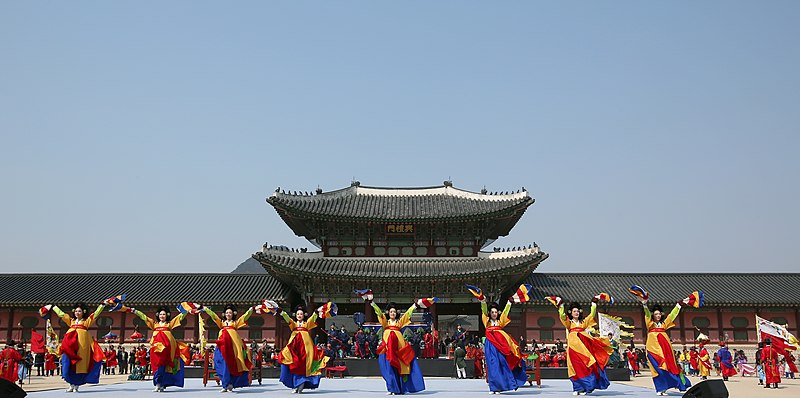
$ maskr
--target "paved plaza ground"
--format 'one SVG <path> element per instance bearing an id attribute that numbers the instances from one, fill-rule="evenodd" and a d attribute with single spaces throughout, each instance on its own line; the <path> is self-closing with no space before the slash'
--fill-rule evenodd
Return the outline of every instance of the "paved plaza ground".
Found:
<path id="1" fill-rule="evenodd" d="M 185 388 L 170 388 L 165 393 L 157 394 L 152 392 L 153 386 L 151 381 L 125 381 L 123 376 L 105 376 L 101 385 L 82 387 L 80 394 L 66 394 L 64 382 L 56 378 L 38 381 L 34 379 L 34 384 L 27 385 L 30 398 L 59 398 L 80 396 L 121 398 L 151 396 L 194 397 L 229 397 L 237 395 L 254 396 L 263 394 L 295 396 L 275 379 L 264 380 L 263 384 L 237 390 L 231 394 L 221 395 L 214 383 L 204 388 L 200 379 L 187 379 Z M 324 379 L 319 390 L 304 391 L 303 395 L 326 397 L 385 396 L 385 386 L 381 378 L 360 378 Z M 486 384 L 483 380 L 458 380 L 446 378 L 426 378 L 426 391 L 412 395 L 458 398 L 483 397 L 489 396 Z M 758 387 L 756 379 L 735 377 L 727 384 L 731 398 L 775 397 L 800 397 L 800 380 L 788 380 L 777 390 L 768 390 Z M 589 396 L 638 398 L 655 396 L 650 377 L 639 377 L 630 382 L 613 382 L 609 390 L 597 391 Z M 567 380 L 543 380 L 543 388 L 527 387 L 501 395 L 518 396 L 566 397 L 571 396 L 571 383 Z M 680 393 L 673 391 L 668 396 L 681 397 Z M 47 390 L 32 392 L 37 388 L 50 388 Z"/>

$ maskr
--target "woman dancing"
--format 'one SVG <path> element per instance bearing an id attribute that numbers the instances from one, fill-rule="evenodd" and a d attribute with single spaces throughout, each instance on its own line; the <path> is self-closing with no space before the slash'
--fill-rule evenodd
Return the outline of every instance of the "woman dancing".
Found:
<path id="1" fill-rule="evenodd" d="M 320 307 L 316 312 L 306 319 L 307 314 L 304 306 L 300 305 L 295 308 L 295 321 L 289 315 L 278 307 L 276 309 L 289 326 L 291 333 L 288 343 L 279 354 L 278 359 L 281 365 L 280 380 L 286 387 L 293 389 L 292 393 L 301 393 L 305 389 L 315 389 L 319 387 L 321 372 L 326 366 L 329 359 L 319 347 L 315 346 L 308 331 L 318 326 L 316 319 L 328 317 L 331 312 L 335 315 L 335 310 L 331 311 L 332 302 Z"/>
<path id="2" fill-rule="evenodd" d="M 220 329 L 214 354 L 214 366 L 222 386 L 221 393 L 231 392 L 238 387 L 245 387 L 249 385 L 249 372 L 253 366 L 247 349 L 236 331 L 241 328 L 247 326 L 247 321 L 254 311 L 253 306 L 237 319 L 236 307 L 232 304 L 227 304 L 224 308 L 222 319 L 209 308 L 201 306 L 201 310 L 208 314 Z"/>

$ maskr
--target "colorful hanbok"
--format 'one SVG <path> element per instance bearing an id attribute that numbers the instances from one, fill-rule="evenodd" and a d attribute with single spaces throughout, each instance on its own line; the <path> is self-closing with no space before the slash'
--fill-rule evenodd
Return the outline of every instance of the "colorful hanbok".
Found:
<path id="1" fill-rule="evenodd" d="M 699 343 L 700 350 L 698 353 L 698 368 L 699 374 L 705 381 L 710 374 L 712 367 L 710 360 L 710 356 L 705 346 L 706 342 Z"/>
<path id="2" fill-rule="evenodd" d="M 106 306 L 102 304 L 97 307 L 95 312 L 80 320 L 72 318 L 56 306 L 52 306 L 52 311 L 56 313 L 64 322 L 70 326 L 63 339 L 58 352 L 61 356 L 62 378 L 72 386 L 78 386 L 86 384 L 95 384 L 99 383 L 100 372 L 105 356 L 104 352 L 88 331 L 96 319 Z"/>
<path id="3" fill-rule="evenodd" d="M 184 365 L 189 362 L 190 350 L 186 344 L 176 341 L 171 330 L 179 327 L 188 313 L 180 313 L 167 322 L 155 321 L 139 310 L 132 309 L 128 311 L 133 313 L 143 321 L 153 332 L 150 343 L 150 363 L 153 374 L 153 385 L 163 388 L 170 386 L 184 387 Z"/>
<path id="4" fill-rule="evenodd" d="M 686 377 L 676 362 L 670 339 L 666 331 L 675 326 L 674 321 L 677 317 L 681 309 L 681 305 L 677 303 L 672 310 L 661 322 L 657 322 L 652 319 L 652 314 L 645 301 L 643 305 L 645 322 L 648 332 L 646 344 L 647 357 L 656 392 L 663 392 L 674 387 L 680 391 L 685 391 L 692 385 Z"/>
<path id="5" fill-rule="evenodd" d="M 407 343 L 402 334 L 402 329 L 411 323 L 411 316 L 417 305 L 412 305 L 401 317 L 395 320 L 388 319 L 381 309 L 373 301 L 372 306 L 378 316 L 378 320 L 381 324 L 383 329 L 382 341 L 377 350 L 380 370 L 385 382 L 389 393 L 399 394 L 419 392 L 425 389 L 423 375 L 417 363 L 413 347 Z"/>
<path id="6" fill-rule="evenodd" d="M 496 392 L 516 390 L 527 382 L 527 375 L 525 369 L 525 362 L 522 357 L 519 347 L 515 340 L 502 329 L 511 322 L 508 316 L 512 303 L 508 301 L 497 320 L 490 320 L 487 304 L 481 301 L 482 320 L 486 330 L 486 338 L 484 346 L 487 374 L 487 379 L 490 391 Z"/>
<path id="7" fill-rule="evenodd" d="M 607 337 L 592 337 L 587 330 L 597 325 L 596 316 L 597 303 L 592 302 L 590 314 L 582 320 L 578 321 L 567 318 L 563 304 L 559 306 L 559 317 L 562 323 L 567 330 L 567 360 L 568 374 L 573 386 L 573 391 L 589 393 L 597 389 L 607 389 L 610 384 L 605 371 L 612 349 Z"/>
<path id="8" fill-rule="evenodd" d="M 301 391 L 305 389 L 315 389 L 319 387 L 321 372 L 326 366 L 329 359 L 319 347 L 315 346 L 308 331 L 318 326 L 317 321 L 319 315 L 315 312 L 305 321 L 295 321 L 284 311 L 280 312 L 292 332 L 287 344 L 279 354 L 278 361 L 281 365 L 280 380 L 286 387 Z"/>
<path id="9" fill-rule="evenodd" d="M 230 390 L 233 388 L 249 386 L 249 372 L 253 366 L 247 349 L 238 334 L 237 330 L 247 326 L 247 321 L 254 311 L 251 307 L 241 316 L 238 319 L 230 321 L 220 319 L 218 315 L 208 308 L 204 306 L 203 311 L 207 313 L 219 328 L 219 335 L 216 342 L 216 347 L 214 353 L 214 366 L 222 387 Z"/>

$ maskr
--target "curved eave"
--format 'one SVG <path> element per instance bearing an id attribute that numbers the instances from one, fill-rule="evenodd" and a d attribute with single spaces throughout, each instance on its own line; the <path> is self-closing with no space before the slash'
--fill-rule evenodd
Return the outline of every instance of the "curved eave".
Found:
<path id="1" fill-rule="evenodd" d="M 533 271 L 543 261 L 549 256 L 545 253 L 541 252 L 532 255 L 522 256 L 517 258 L 500 260 L 486 259 L 470 262 L 489 264 L 496 262 L 497 266 L 468 269 L 462 272 L 446 272 L 423 274 L 414 274 L 410 272 L 403 274 L 394 273 L 387 275 L 394 268 L 402 268 L 404 262 L 425 262 L 432 263 L 431 259 L 387 260 L 371 258 L 357 259 L 335 259 L 325 258 L 316 260 L 310 259 L 300 260 L 288 257 L 264 255 L 260 253 L 254 253 L 253 258 L 260 262 L 267 270 L 278 274 L 308 277 L 327 277 L 341 280 L 362 281 L 366 280 L 383 281 L 424 281 L 439 280 L 452 281 L 510 275 Z M 338 272 L 330 269 L 338 265 L 344 265 L 348 262 L 357 262 L 359 261 L 373 261 L 378 263 L 373 273 Z M 470 266 L 468 259 L 453 259 L 454 263 L 463 263 L 466 267 Z M 507 262 L 506 266 L 500 265 Z M 323 264 L 313 264 L 315 262 Z"/>
<path id="2" fill-rule="evenodd" d="M 505 216 L 516 216 L 518 220 L 527 208 L 535 202 L 534 198 L 528 197 L 524 200 L 513 204 L 508 207 L 492 212 L 465 214 L 459 214 L 454 216 L 444 217 L 426 217 L 422 216 L 416 217 L 393 218 L 381 217 L 358 217 L 306 211 L 277 200 L 273 200 L 274 197 L 268 197 L 267 202 L 278 210 L 279 215 L 288 223 L 285 215 L 300 219 L 311 219 L 332 222 L 344 222 L 363 223 L 372 222 L 376 223 L 389 222 L 419 222 L 430 223 L 453 222 L 488 220 L 499 218 Z"/>

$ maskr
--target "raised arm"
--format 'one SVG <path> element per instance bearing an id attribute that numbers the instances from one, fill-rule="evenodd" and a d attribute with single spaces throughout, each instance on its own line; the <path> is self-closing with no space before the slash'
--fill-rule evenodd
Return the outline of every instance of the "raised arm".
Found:
<path id="1" fill-rule="evenodd" d="M 247 311 L 237 319 L 234 325 L 237 329 L 247 326 L 247 321 L 254 311 L 253 306 L 249 307 Z"/>
<path id="2" fill-rule="evenodd" d="M 53 305 L 51 309 L 54 313 L 55 312 L 60 319 L 65 322 L 65 324 L 69 325 L 71 324 L 71 320 L 70 316 L 61 310 L 58 306 L 54 305 Z"/>
<path id="3" fill-rule="evenodd" d="M 169 324 L 171 329 L 173 329 L 179 327 L 186 316 L 187 316 L 188 312 L 180 312 L 179 314 L 172 318 L 172 319 Z"/>
<path id="4" fill-rule="evenodd" d="M 488 316 L 488 307 L 485 301 L 482 301 L 480 302 L 482 314 L 485 316 Z"/>
<path id="5" fill-rule="evenodd" d="M 92 326 L 95 320 L 102 312 L 105 307 L 105 304 L 100 304 L 95 311 L 91 314 L 89 316 L 84 324 L 87 328 Z"/>
<path id="6" fill-rule="evenodd" d="M 558 306 L 558 310 L 559 318 L 562 324 L 563 325 L 567 328 L 571 327 L 570 326 L 565 311 L 564 305 L 562 304 Z"/>
<path id="7" fill-rule="evenodd" d="M 668 315 L 666 319 L 666 323 L 674 323 L 674 321 L 677 317 L 679 314 L 682 307 L 680 302 L 674 306 L 672 310 Z"/>
<path id="8" fill-rule="evenodd" d="M 150 329 L 154 329 L 155 325 L 155 321 L 147 316 L 146 314 L 141 311 L 137 310 L 138 309 L 128 308 L 123 306 L 123 310 L 127 309 L 132 313 L 145 322 L 145 323 Z"/>
<path id="9" fill-rule="evenodd" d="M 377 316 L 379 321 L 383 327 L 387 327 L 387 322 L 386 317 L 382 310 L 378 305 L 373 302 L 370 302 L 371 305 Z"/>
<path id="10" fill-rule="evenodd" d="M 211 318 L 218 327 L 218 328 L 222 329 L 224 326 L 222 322 L 216 313 L 209 308 L 204 306 L 203 306 L 202 310 Z"/>

